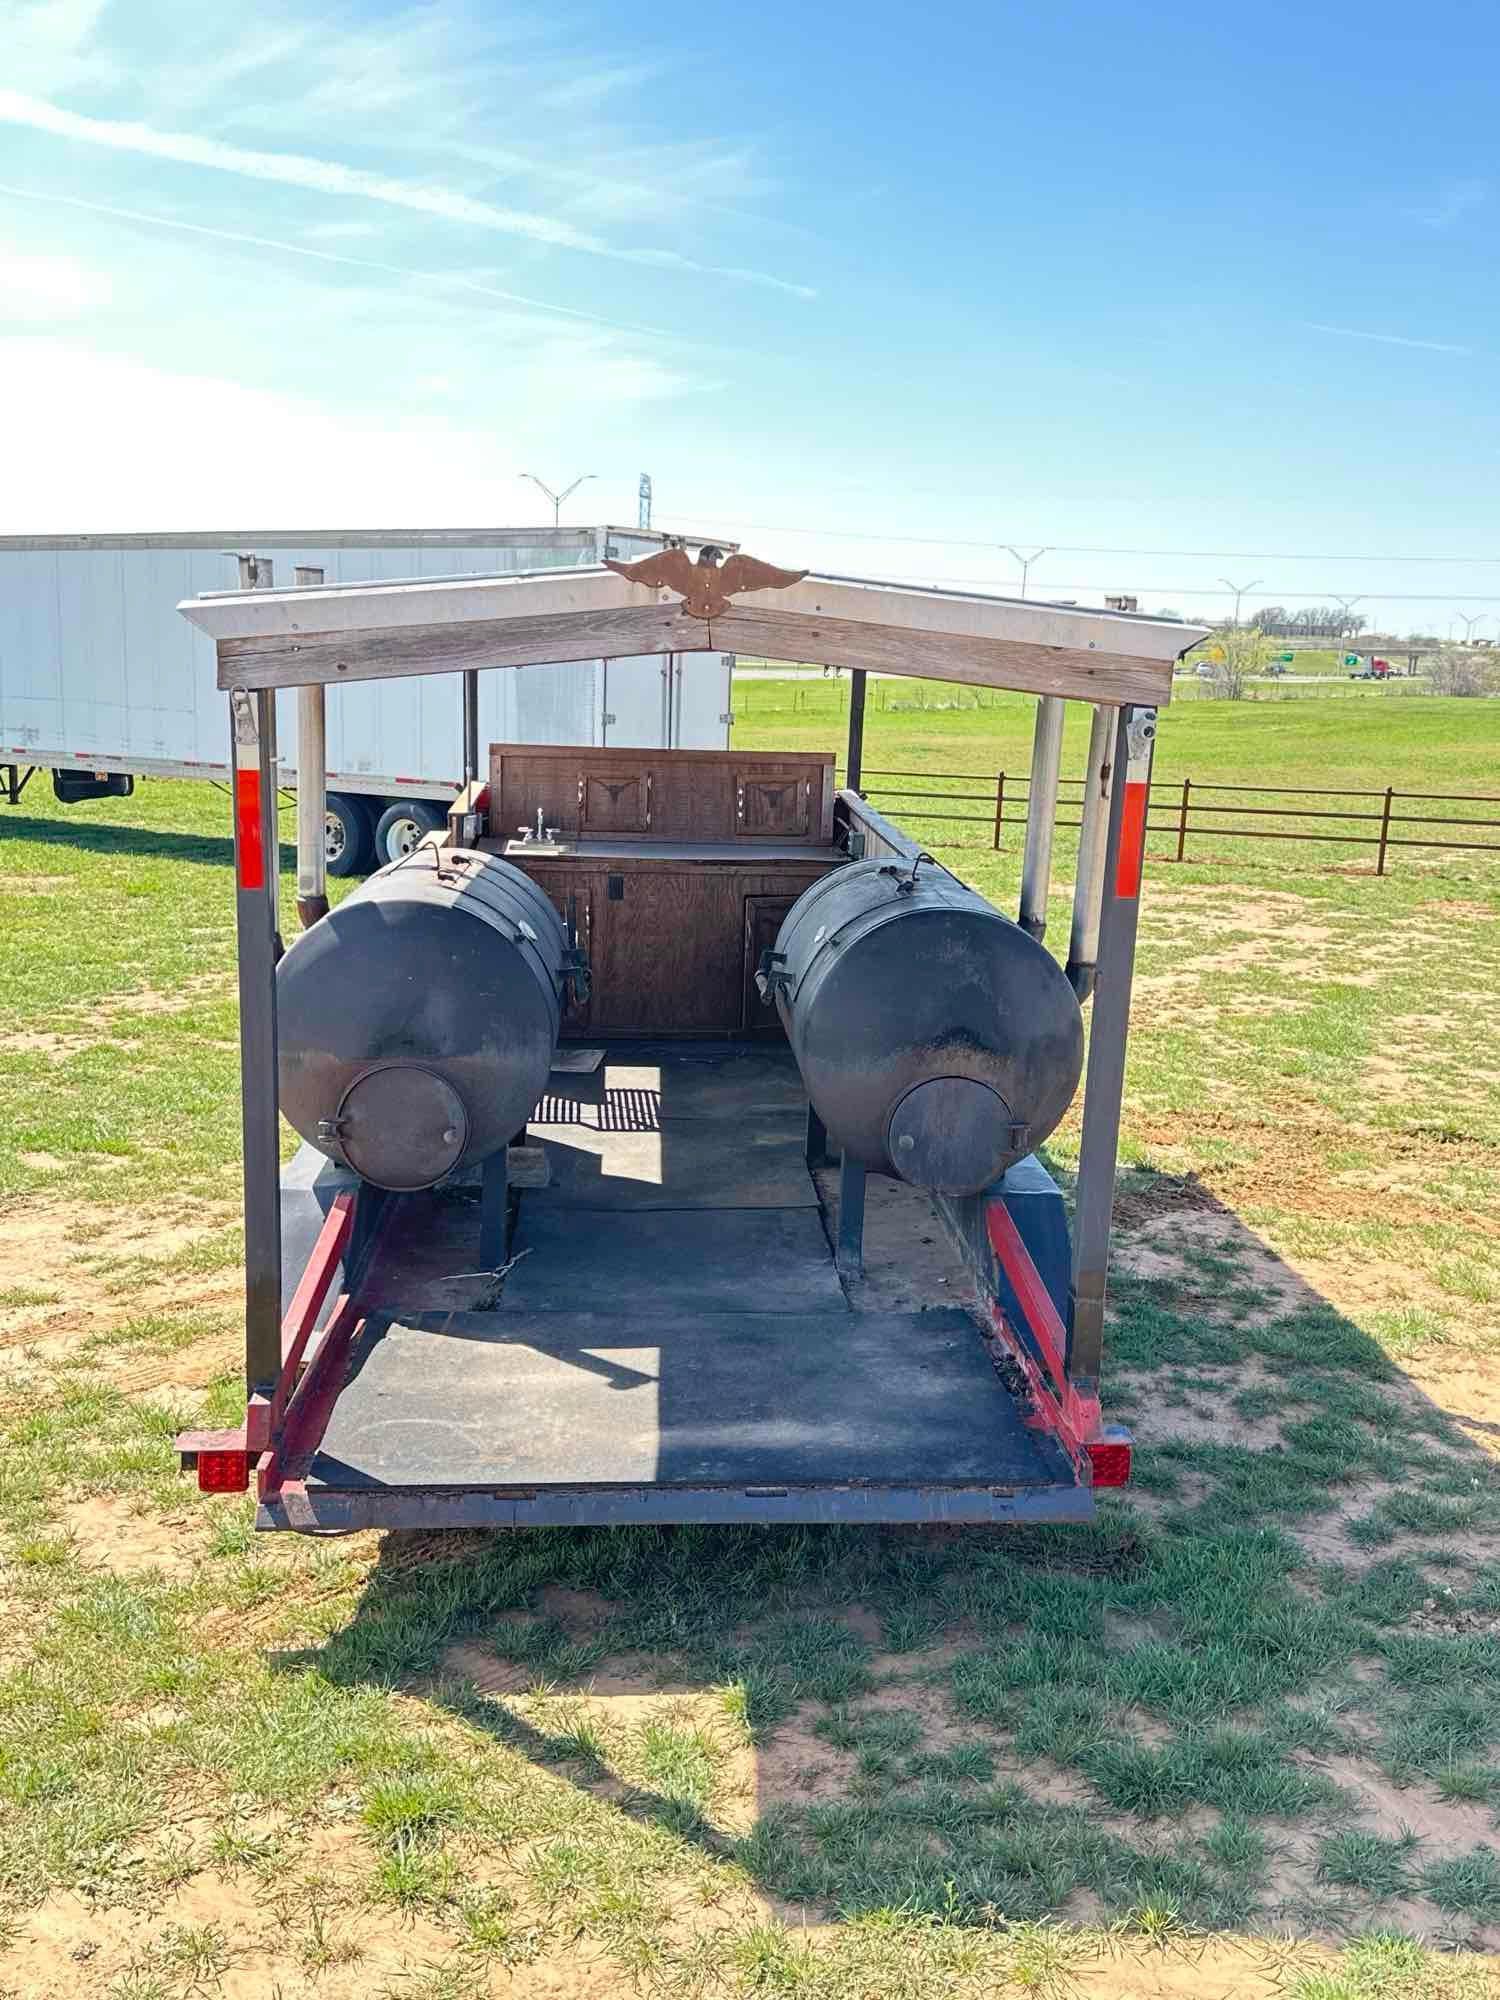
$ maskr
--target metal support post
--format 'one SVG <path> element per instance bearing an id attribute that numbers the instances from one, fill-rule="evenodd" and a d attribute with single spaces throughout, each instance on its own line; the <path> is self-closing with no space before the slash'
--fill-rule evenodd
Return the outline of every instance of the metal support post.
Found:
<path id="1" fill-rule="evenodd" d="M 274 693 L 237 691 L 231 693 L 237 945 L 242 1104 L 247 1414 L 247 1446 L 253 1453 L 266 1448 L 270 1402 L 281 1366 L 281 1237 L 277 1034 L 275 973 L 278 945 L 268 884 L 274 881 L 273 855 L 277 836 L 275 774 L 270 754 Z"/>
<path id="2" fill-rule="evenodd" d="M 1116 1169 L 1151 768 L 1156 729 L 1155 709 L 1123 707 L 1119 712 L 1113 752 L 1114 769 L 1124 772 L 1124 782 L 1111 786 L 1097 973 L 1093 1002 L 1076 1191 L 1068 1360 L 1068 1374 L 1079 1393 L 1093 1393 L 1099 1372 Z"/>
<path id="3" fill-rule="evenodd" d="M 297 688 L 297 914 L 304 930 L 326 915 L 329 907 L 326 890 L 326 714 L 324 685 L 317 683 Z M 298 587 L 316 587 L 324 582 L 322 568 L 298 566 L 294 573 Z"/>
<path id="4" fill-rule="evenodd" d="M 1379 833 L 1377 864 L 1377 876 L 1383 876 L 1385 872 L 1390 833 L 1390 825 L 1394 793 L 1392 788 L 1387 787 L 1385 793 Z"/>
<path id="5" fill-rule="evenodd" d="M 462 747 L 463 781 L 466 788 L 479 777 L 479 669 L 465 669 L 462 674 L 463 717 L 462 722 Z"/>
<path id="6" fill-rule="evenodd" d="M 480 1232 L 478 1257 L 480 1270 L 490 1272 L 498 1271 L 506 1261 L 509 1231 L 509 1182 L 507 1148 L 502 1147 L 485 1159 L 482 1170 Z"/>
<path id="7" fill-rule="evenodd" d="M 1101 904 L 1104 892 L 1105 858 L 1111 800 L 1111 778 L 1118 710 L 1103 705 L 1094 708 L 1085 776 L 1067 975 L 1081 1001 L 1088 998 L 1093 989 L 1099 949 Z"/>
<path id="8" fill-rule="evenodd" d="M 807 1117 L 805 1149 L 805 1160 L 809 1168 L 830 1164 L 827 1128 L 810 1102 Z"/>
<path id="9" fill-rule="evenodd" d="M 271 839 L 266 852 L 266 893 L 269 899 L 276 958 L 283 956 L 284 948 L 279 930 L 279 864 L 280 854 L 278 806 L 279 760 L 277 738 L 277 717 L 275 696 L 273 691 L 269 697 L 268 718 L 263 738 L 271 776 L 269 800 Z M 272 559 L 242 553 L 237 557 L 240 587 L 244 590 L 268 590 L 274 588 L 274 564 Z"/>
<path id="10" fill-rule="evenodd" d="M 845 784 L 848 789 L 857 791 L 861 788 L 867 677 L 865 669 L 851 669 Z"/>
<path id="11" fill-rule="evenodd" d="M 863 1242 L 867 1173 L 865 1168 L 851 1160 L 846 1150 L 841 1157 L 839 1207 L 837 1228 L 836 1267 L 841 1277 L 859 1278 L 863 1276 Z"/>
<path id="12" fill-rule="evenodd" d="M 1022 928 L 1039 941 L 1044 937 L 1059 786 L 1065 704 L 1059 696 L 1041 696 L 1037 703 L 1022 870 L 1019 920 Z"/>

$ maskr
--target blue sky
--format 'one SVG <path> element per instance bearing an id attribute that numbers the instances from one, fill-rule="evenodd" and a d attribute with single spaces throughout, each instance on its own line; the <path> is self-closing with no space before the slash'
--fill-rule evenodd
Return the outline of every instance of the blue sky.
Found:
<path id="1" fill-rule="evenodd" d="M 1462 609 L 1500 634 L 1500 564 L 1390 560 L 1495 554 L 1497 215 L 1493 90 L 1500 25 L 1493 5 L 1054 5 L 593 7 L 219 6 L 211 0 L 0 0 L 0 315 L 8 476 L 0 485 L 0 531 L 490 523 L 540 518 L 524 469 L 557 483 L 593 471 L 568 517 L 633 520 L 638 471 L 653 473 L 660 525 L 721 528 L 768 555 L 854 571 L 1009 584 L 1019 573 L 1001 545 L 1046 546 L 1031 591 L 1089 599 L 1118 588 L 1199 616 L 1226 608 L 1220 577 L 1259 581 L 1248 601 L 1352 595 L 1384 623 L 1442 628 Z"/>

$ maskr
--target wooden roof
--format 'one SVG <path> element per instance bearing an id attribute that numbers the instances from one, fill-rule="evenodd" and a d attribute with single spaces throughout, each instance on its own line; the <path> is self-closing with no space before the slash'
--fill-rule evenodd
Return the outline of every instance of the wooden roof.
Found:
<path id="1" fill-rule="evenodd" d="M 813 573 L 786 588 L 744 592 L 723 617 L 707 621 L 686 614 L 676 593 L 631 581 L 600 565 L 496 577 L 473 577 L 218 593 L 185 601 L 179 610 L 216 641 L 219 685 L 226 689 L 272 688 L 633 655 L 714 649 L 1118 704 L 1168 702 L 1174 659 L 1204 636 L 1203 628 L 1143 616 Z"/>

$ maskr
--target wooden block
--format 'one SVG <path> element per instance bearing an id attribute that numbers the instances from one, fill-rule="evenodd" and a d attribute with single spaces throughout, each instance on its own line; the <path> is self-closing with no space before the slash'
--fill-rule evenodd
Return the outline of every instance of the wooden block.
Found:
<path id="1" fill-rule="evenodd" d="M 541 1145 L 513 1145 L 507 1148 L 507 1175 L 510 1186 L 521 1188 L 546 1188 L 551 1180 L 545 1146 Z"/>

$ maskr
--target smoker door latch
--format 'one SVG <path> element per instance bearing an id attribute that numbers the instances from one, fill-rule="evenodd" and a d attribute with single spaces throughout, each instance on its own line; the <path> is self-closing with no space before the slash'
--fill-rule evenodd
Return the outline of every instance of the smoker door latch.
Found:
<path id="1" fill-rule="evenodd" d="M 562 954 L 561 969 L 573 1003 L 581 1007 L 587 1003 L 591 994 L 591 971 L 587 953 L 575 944 Z"/>
<path id="2" fill-rule="evenodd" d="M 786 968 L 786 954 L 768 947 L 762 953 L 755 977 L 755 984 L 763 1004 L 770 1004 L 776 994 L 789 992 L 791 984 L 791 974 Z"/>

